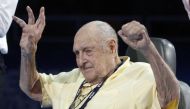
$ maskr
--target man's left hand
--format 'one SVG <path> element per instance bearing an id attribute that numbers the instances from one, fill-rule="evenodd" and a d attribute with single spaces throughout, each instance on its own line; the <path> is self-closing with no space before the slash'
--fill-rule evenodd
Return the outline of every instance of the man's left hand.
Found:
<path id="1" fill-rule="evenodd" d="M 134 49 L 140 51 L 142 53 L 146 52 L 146 50 L 148 50 L 151 44 L 151 41 L 148 34 L 146 29 L 145 26 L 136 21 L 131 21 L 133 22 L 130 22 L 126 24 L 123 25 L 121 29 L 121 30 L 118 31 L 119 36 L 121 37 L 124 42 Z"/>

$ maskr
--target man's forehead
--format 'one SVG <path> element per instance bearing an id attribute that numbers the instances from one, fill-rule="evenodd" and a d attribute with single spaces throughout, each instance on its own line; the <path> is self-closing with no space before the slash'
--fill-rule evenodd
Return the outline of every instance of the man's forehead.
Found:
<path id="1" fill-rule="evenodd" d="M 76 34 L 75 37 L 79 37 L 88 36 L 94 36 L 94 34 L 96 34 L 100 31 L 97 31 L 97 27 L 94 25 L 85 25 L 79 29 Z"/>
<path id="2" fill-rule="evenodd" d="M 101 40 L 96 37 L 92 36 L 92 33 L 91 35 L 89 34 L 82 35 L 81 33 L 81 36 L 77 36 L 74 41 L 73 50 L 73 51 L 80 50 L 86 48 L 94 47 L 99 45 L 101 42 L 100 43 Z"/>
<path id="3" fill-rule="evenodd" d="M 87 37 L 83 36 L 85 37 L 77 37 L 74 41 L 74 48 L 83 47 L 83 48 L 89 46 L 95 45 L 95 44 L 99 42 L 95 39 L 96 38 L 85 36 Z"/>
<path id="4" fill-rule="evenodd" d="M 73 52 L 81 51 L 82 49 L 82 51 L 86 49 L 94 48 L 98 47 L 98 43 L 94 42 L 90 42 L 86 41 L 87 42 L 83 42 L 74 44 L 73 48 Z"/>
<path id="5" fill-rule="evenodd" d="M 97 24 L 101 23 L 99 22 L 101 21 L 94 21 L 92 22 L 91 22 L 81 27 L 77 32 L 74 38 L 74 41 L 73 50 L 78 48 L 81 47 L 89 46 L 97 44 L 100 44 L 100 41 L 103 40 L 101 36 L 102 36 L 102 32 L 100 28 L 98 28 Z"/>
<path id="6" fill-rule="evenodd" d="M 101 38 L 99 36 L 101 35 L 99 31 L 98 32 L 96 28 L 82 28 L 84 29 L 80 29 L 76 34 L 74 38 L 74 43 L 86 43 L 87 42 L 88 43 L 92 41 L 96 41 Z"/>

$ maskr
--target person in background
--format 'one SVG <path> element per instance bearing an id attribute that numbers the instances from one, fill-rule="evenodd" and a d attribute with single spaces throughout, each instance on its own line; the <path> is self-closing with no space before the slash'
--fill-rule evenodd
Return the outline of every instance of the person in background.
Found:
<path id="1" fill-rule="evenodd" d="M 190 0 L 182 0 L 182 1 L 184 5 L 184 7 L 188 15 L 188 16 L 190 20 Z"/>
<path id="2" fill-rule="evenodd" d="M 14 15 L 18 1 L 19 0 L 0 0 L 0 73 L 4 72 L 5 70 L 5 66 L 3 56 L 3 54 L 7 54 L 8 52 L 7 40 L 6 35 L 12 22 L 12 16 Z"/>
<path id="3" fill-rule="evenodd" d="M 21 52 L 20 84 L 19 84 L 22 91 L 31 98 L 42 103 L 42 107 L 51 106 L 55 109 L 178 109 L 179 97 L 179 84 L 177 79 L 172 71 L 159 54 L 149 37 L 148 33 L 144 25 L 136 21 L 132 21 L 124 24 L 118 34 L 126 44 L 142 53 L 148 61 L 150 63 L 136 62 L 131 62 L 129 56 L 120 57 L 118 54 L 118 39 L 117 34 L 113 28 L 108 23 L 101 21 L 92 21 L 82 26 L 75 35 L 74 40 L 73 51 L 76 56 L 76 61 L 78 68 L 75 68 L 69 72 L 62 72 L 57 75 L 47 74 L 38 72 L 35 61 L 36 59 L 37 44 L 41 38 L 46 22 L 45 21 L 45 10 L 43 6 L 40 10 L 39 18 L 36 20 L 30 7 L 28 5 L 27 10 L 29 18 L 27 23 L 14 15 L 14 20 L 22 29 L 22 34 L 20 42 Z"/>
<path id="4" fill-rule="evenodd" d="M 1 92 L 2 90 L 3 80 L 3 76 L 2 76 L 5 72 L 6 66 L 4 62 L 4 54 L 7 54 L 8 52 L 7 39 L 6 35 L 12 22 L 12 16 L 14 15 L 18 1 L 19 0 L 0 0 L 0 98 L 2 94 Z"/>

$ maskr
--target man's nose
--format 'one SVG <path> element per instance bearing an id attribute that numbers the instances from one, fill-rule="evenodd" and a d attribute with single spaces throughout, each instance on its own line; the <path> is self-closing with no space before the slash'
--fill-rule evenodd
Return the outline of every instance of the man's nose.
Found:
<path id="1" fill-rule="evenodd" d="M 84 55 L 85 54 L 80 53 L 78 59 L 78 67 L 83 67 L 86 61 L 86 59 Z"/>

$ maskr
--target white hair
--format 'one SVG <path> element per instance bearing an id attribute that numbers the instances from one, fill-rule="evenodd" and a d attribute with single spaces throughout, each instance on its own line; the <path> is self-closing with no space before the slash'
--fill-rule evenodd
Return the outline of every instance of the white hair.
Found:
<path id="1" fill-rule="evenodd" d="M 102 43 L 102 47 L 104 48 L 107 41 L 111 40 L 115 40 L 116 44 L 116 49 L 118 53 L 118 38 L 116 32 L 111 26 L 111 25 L 105 22 L 96 20 L 94 21 L 90 21 L 92 22 L 87 23 L 81 27 L 79 31 L 84 29 L 87 30 L 85 29 L 92 31 L 97 31 L 96 33 L 98 34 L 94 36 L 101 37 L 98 39 L 100 39 Z"/>

